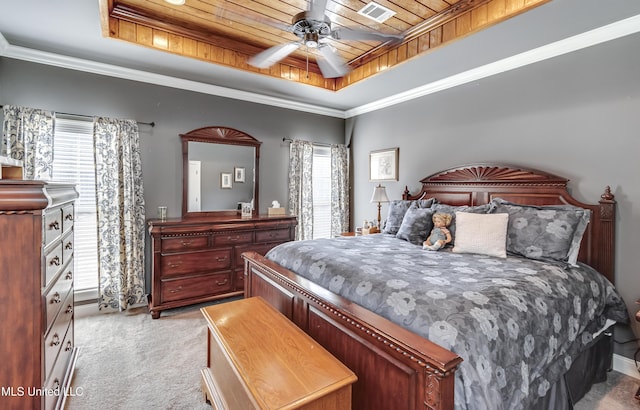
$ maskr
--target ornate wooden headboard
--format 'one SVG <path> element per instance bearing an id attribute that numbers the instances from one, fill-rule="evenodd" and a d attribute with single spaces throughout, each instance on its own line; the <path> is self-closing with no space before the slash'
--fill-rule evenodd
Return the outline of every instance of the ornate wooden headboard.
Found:
<path id="1" fill-rule="evenodd" d="M 607 185 L 597 205 L 585 204 L 572 197 L 567 189 L 568 179 L 538 170 L 503 164 L 473 164 L 458 167 L 436 173 L 421 180 L 422 189 L 418 192 L 412 195 L 406 187 L 403 199 L 437 198 L 440 202 L 455 205 L 478 205 L 485 204 L 497 197 L 519 204 L 544 205 L 569 204 L 592 210 L 591 219 L 583 237 L 578 260 L 594 268 L 614 283 L 615 208 L 616 202 Z"/>

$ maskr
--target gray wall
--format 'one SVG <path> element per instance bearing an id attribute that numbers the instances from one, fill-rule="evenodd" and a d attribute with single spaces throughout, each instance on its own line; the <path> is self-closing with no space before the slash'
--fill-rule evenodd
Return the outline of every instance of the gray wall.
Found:
<path id="1" fill-rule="evenodd" d="M 399 181 L 385 183 L 390 198 L 399 198 L 407 185 L 413 193 L 420 188 L 419 180 L 438 171 L 474 162 L 500 162 L 541 169 L 570 179 L 572 194 L 582 202 L 597 203 L 606 185 L 610 185 L 618 201 L 616 233 L 616 283 L 632 314 L 638 310 L 635 302 L 640 296 L 639 263 L 637 253 L 640 248 L 640 207 L 640 182 L 640 34 L 631 36 L 562 56 L 351 119 L 347 123 L 353 145 L 354 189 L 354 222 L 375 218 L 377 206 L 369 202 L 375 184 L 368 181 L 368 155 L 369 151 L 398 146 L 400 160 Z M 383 205 L 383 216 L 388 209 Z M 640 334 L 634 321 L 636 334 Z"/>
<path id="2" fill-rule="evenodd" d="M 169 217 L 180 216 L 182 204 L 182 156 L 179 134 L 204 126 L 225 126 L 245 132 L 262 142 L 260 150 L 260 211 L 266 214 L 266 209 L 274 199 L 287 206 L 287 173 L 289 144 L 281 142 L 283 137 L 292 138 L 296 137 L 324 143 L 343 143 L 344 120 L 340 119 L 192 92 L 20 61 L 2 57 L 0 61 L 0 105 L 9 104 L 51 110 L 65 113 L 133 119 L 144 122 L 155 122 L 155 127 L 140 125 L 145 196 L 147 215 L 155 219 L 158 205 L 167 205 Z"/>

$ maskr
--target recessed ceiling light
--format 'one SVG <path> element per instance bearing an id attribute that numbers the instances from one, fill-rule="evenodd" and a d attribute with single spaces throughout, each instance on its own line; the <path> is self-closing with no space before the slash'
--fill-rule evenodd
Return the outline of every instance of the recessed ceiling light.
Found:
<path id="1" fill-rule="evenodd" d="M 165 0 L 165 2 L 166 2 L 173 5 L 183 5 L 185 4 L 185 0 Z"/>

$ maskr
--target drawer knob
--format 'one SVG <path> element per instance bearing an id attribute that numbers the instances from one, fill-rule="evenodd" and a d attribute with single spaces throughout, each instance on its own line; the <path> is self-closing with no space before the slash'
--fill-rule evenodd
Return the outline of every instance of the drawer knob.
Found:
<path id="1" fill-rule="evenodd" d="M 56 378 L 54 381 L 53 386 L 53 390 L 57 390 L 59 389 L 61 384 L 59 380 L 59 379 Z"/>
<path id="2" fill-rule="evenodd" d="M 181 243 L 183 244 L 181 245 L 185 247 L 190 245 L 194 242 L 190 241 L 182 241 Z"/>
<path id="3" fill-rule="evenodd" d="M 68 341 L 66 348 L 65 346 L 65 351 L 67 351 L 67 352 L 72 350 L 73 346 L 72 342 L 70 341 Z"/>
<path id="4" fill-rule="evenodd" d="M 52 266 L 60 266 L 60 260 L 59 256 L 56 255 L 50 260 L 49 265 Z"/>
<path id="5" fill-rule="evenodd" d="M 73 279 L 73 273 L 72 271 L 68 271 L 65 277 L 66 280 L 70 280 Z"/>
<path id="6" fill-rule="evenodd" d="M 222 262 L 228 259 L 227 258 L 226 256 L 223 257 L 217 257 L 216 260 L 218 262 Z"/>
<path id="7" fill-rule="evenodd" d="M 73 248 L 73 244 L 70 240 L 65 246 L 66 251 L 67 250 L 71 250 Z"/>
<path id="8" fill-rule="evenodd" d="M 56 333 L 52 336 L 51 346 L 57 346 L 61 343 L 59 335 Z"/>
<path id="9" fill-rule="evenodd" d="M 49 224 L 49 229 L 58 230 L 59 230 L 59 221 L 55 221 Z"/>
<path id="10" fill-rule="evenodd" d="M 176 293 L 182 291 L 182 286 L 178 286 L 177 288 L 169 290 L 170 293 Z"/>
<path id="11" fill-rule="evenodd" d="M 218 281 L 215 283 L 219 286 L 222 286 L 227 284 L 228 283 L 228 279 L 224 279 L 223 281 Z"/>
<path id="12" fill-rule="evenodd" d="M 230 235 L 227 239 L 230 241 L 237 241 L 239 240 L 239 236 L 231 237 Z"/>
<path id="13" fill-rule="evenodd" d="M 182 262 L 177 262 L 179 263 L 174 263 L 169 265 L 171 269 L 172 268 L 176 268 L 181 266 Z"/>
<path id="14" fill-rule="evenodd" d="M 57 291 L 53 296 L 51 303 L 54 304 L 61 303 L 61 297 L 59 293 Z"/>
<path id="15" fill-rule="evenodd" d="M 65 312 L 66 314 L 70 314 L 73 313 L 73 307 L 70 303 L 67 307 L 66 311 Z"/>
<path id="16" fill-rule="evenodd" d="M 73 221 L 74 217 L 73 218 L 73 214 L 69 214 L 65 215 L 65 220 L 72 221 Z"/>

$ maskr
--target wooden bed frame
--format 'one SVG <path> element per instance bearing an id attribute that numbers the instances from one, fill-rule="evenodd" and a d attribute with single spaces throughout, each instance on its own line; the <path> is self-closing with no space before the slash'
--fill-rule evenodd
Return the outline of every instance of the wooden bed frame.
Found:
<path id="1" fill-rule="evenodd" d="M 254 252 L 243 254 L 245 262 L 245 297 L 261 296 L 285 315 L 356 373 L 359 379 L 353 387 L 353 409 L 452 409 L 454 405 L 454 373 L 463 358 L 307 280 Z M 581 245 L 579 260 L 593 267 L 614 283 L 614 252 L 615 200 L 607 186 L 597 206 L 586 204 L 574 199 L 567 190 L 568 180 L 545 172 L 508 165 L 475 164 L 447 170 L 422 179 L 422 190 L 412 195 L 406 189 L 403 199 L 436 198 L 441 202 L 456 205 L 482 205 L 497 197 L 516 203 L 540 205 L 555 204 L 569 204 L 592 210 L 592 216 Z"/>

